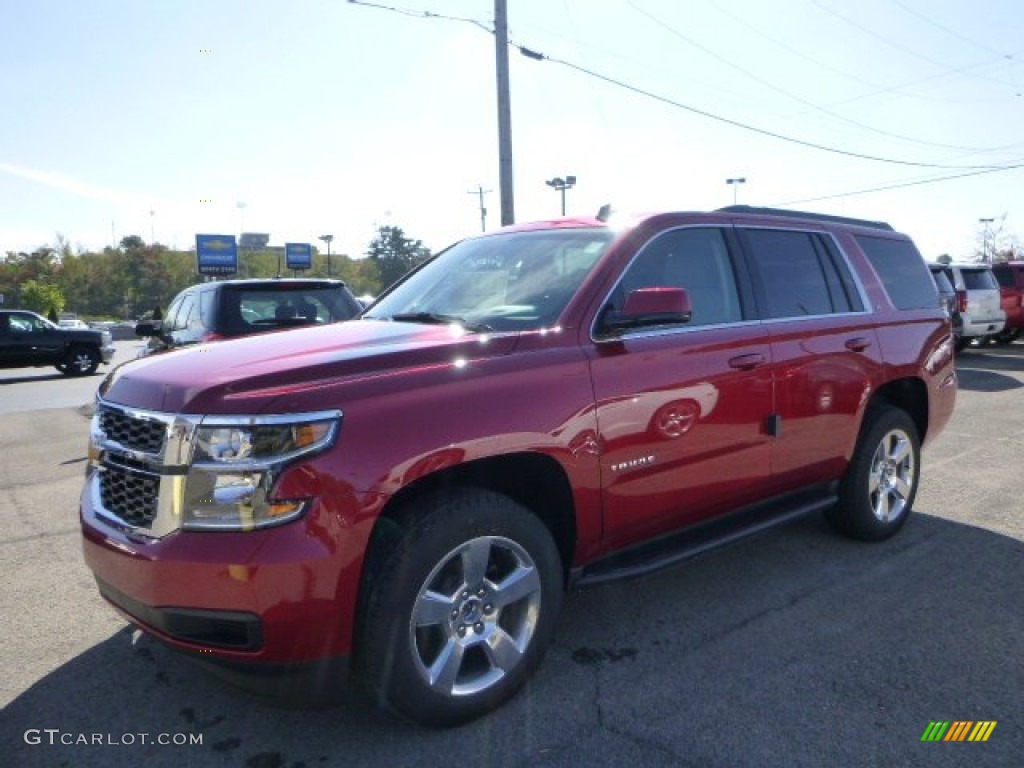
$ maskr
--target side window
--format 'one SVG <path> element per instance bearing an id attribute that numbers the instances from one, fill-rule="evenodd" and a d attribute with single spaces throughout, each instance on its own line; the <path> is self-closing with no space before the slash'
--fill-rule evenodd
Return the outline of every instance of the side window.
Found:
<path id="1" fill-rule="evenodd" d="M 933 280 L 929 279 L 928 268 L 915 246 L 908 240 L 863 236 L 858 235 L 854 238 L 864 252 L 881 281 L 894 307 L 901 310 L 937 307 L 938 303 L 937 290 Z"/>
<path id="2" fill-rule="evenodd" d="M 194 301 L 194 295 L 188 292 L 183 298 L 181 305 L 178 312 L 172 322 L 171 330 L 176 331 L 184 330 L 188 325 L 189 317 L 193 309 Z"/>
<path id="3" fill-rule="evenodd" d="M 686 289 L 691 302 L 692 316 L 686 327 L 736 322 L 743 319 L 742 311 L 734 272 L 724 237 L 719 228 L 687 228 L 670 231 L 658 237 L 642 250 L 627 269 L 612 297 L 613 307 L 620 310 L 625 297 L 630 291 L 646 287 L 677 287 Z"/>
<path id="4" fill-rule="evenodd" d="M 850 310 L 850 303 L 843 290 L 834 263 L 826 255 L 820 241 L 813 233 L 778 230 L 749 229 L 744 231 L 764 290 L 764 317 L 769 318 L 788 318 L 830 314 Z"/>
<path id="5" fill-rule="evenodd" d="M 215 327 L 214 319 L 216 290 L 211 288 L 200 292 L 200 309 L 202 324 L 204 328 L 211 329 Z"/>
<path id="6" fill-rule="evenodd" d="M 185 327 L 191 331 L 202 331 L 204 327 L 201 316 L 201 294 L 197 292 L 192 295 L 192 305 L 189 310 L 188 316 L 185 320 Z"/>
<path id="7" fill-rule="evenodd" d="M 174 329 L 177 316 L 180 310 L 186 294 L 182 293 L 177 296 L 171 303 L 164 318 L 163 327 L 166 332 Z"/>

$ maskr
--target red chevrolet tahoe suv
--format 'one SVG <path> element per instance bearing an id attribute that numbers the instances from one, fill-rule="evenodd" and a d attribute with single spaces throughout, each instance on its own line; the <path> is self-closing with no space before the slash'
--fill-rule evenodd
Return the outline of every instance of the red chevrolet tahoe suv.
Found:
<path id="1" fill-rule="evenodd" d="M 355 321 L 225 342 L 132 362 L 111 373 L 99 389 L 80 509 L 85 558 L 104 597 L 140 628 L 239 679 L 323 680 L 324 667 L 353 675 L 376 703 L 419 722 L 452 726 L 494 709 L 516 692 L 543 658 L 566 588 L 643 574 L 801 514 L 821 511 L 840 533 L 866 540 L 884 540 L 906 522 L 918 487 L 922 444 L 938 435 L 953 411 L 956 387 L 950 324 L 925 263 L 910 239 L 883 223 L 735 205 L 712 213 L 667 213 L 623 220 L 569 219 L 516 226 L 462 241 L 408 274 Z"/>

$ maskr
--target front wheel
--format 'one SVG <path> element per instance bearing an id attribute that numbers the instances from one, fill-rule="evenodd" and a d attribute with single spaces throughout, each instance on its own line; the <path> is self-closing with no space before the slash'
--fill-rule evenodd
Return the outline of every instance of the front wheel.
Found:
<path id="1" fill-rule="evenodd" d="M 492 711 L 513 696 L 539 664 L 552 635 L 563 592 L 562 560 L 547 528 L 534 514 L 509 498 L 483 489 L 467 489 L 440 496 L 430 496 L 414 504 L 420 509 L 378 565 L 368 571 L 358 666 L 376 702 L 414 721 L 428 725 L 451 727 Z"/>
<path id="2" fill-rule="evenodd" d="M 852 460 L 840 485 L 840 499 L 836 506 L 826 513 L 829 521 L 840 533 L 860 540 L 877 541 L 894 535 L 908 518 L 916 495 L 920 469 L 920 445 L 916 426 L 907 413 L 897 408 L 887 406 L 869 409 Z"/>
<path id="3" fill-rule="evenodd" d="M 99 353 L 93 347 L 76 346 L 71 349 L 63 362 L 62 366 L 57 366 L 59 370 L 66 375 L 89 375 L 95 372 L 99 365 L 100 361 Z"/>

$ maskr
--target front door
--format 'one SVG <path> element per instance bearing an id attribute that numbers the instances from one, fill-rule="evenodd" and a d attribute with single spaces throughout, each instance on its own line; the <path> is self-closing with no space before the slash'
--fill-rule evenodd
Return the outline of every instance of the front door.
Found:
<path id="1" fill-rule="evenodd" d="M 602 337 L 599 329 L 590 355 L 600 441 L 607 544 L 614 549 L 714 515 L 758 498 L 770 478 L 771 441 L 765 426 L 773 404 L 770 345 L 766 332 L 748 307 L 725 231 L 718 228 L 690 227 L 664 232 L 644 247 L 630 265 L 606 302 L 618 310 L 629 291 L 644 287 L 683 287 L 691 298 L 692 320 L 680 326 L 637 329 L 617 337 Z"/>

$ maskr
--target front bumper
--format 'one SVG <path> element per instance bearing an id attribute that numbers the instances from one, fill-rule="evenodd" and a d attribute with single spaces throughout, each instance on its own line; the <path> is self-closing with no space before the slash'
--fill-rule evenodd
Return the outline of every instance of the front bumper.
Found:
<path id="1" fill-rule="evenodd" d="M 350 527 L 337 524 L 337 506 L 326 507 L 315 500 L 304 517 L 286 525 L 249 532 L 179 531 L 156 540 L 120 529 L 96 512 L 95 473 L 87 479 L 80 506 L 84 560 L 96 577 L 101 594 L 131 622 L 179 650 L 202 655 L 208 661 L 286 666 L 347 655 L 351 652 L 358 591 L 364 551 L 372 520 Z"/>
<path id="2" fill-rule="evenodd" d="M 110 345 L 101 346 L 100 351 L 101 359 L 104 364 L 109 364 L 113 358 L 115 352 L 115 348 L 112 344 Z"/>

